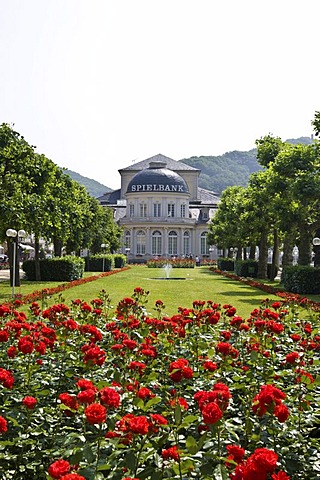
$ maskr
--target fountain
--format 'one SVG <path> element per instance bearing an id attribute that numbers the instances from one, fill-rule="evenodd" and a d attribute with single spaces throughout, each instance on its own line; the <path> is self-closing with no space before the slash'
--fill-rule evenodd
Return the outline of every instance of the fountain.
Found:
<path id="1" fill-rule="evenodd" d="M 170 273 L 172 268 L 172 265 L 169 263 L 168 263 L 163 267 L 165 272 L 166 278 L 167 279 L 171 278 L 170 277 Z"/>
<path id="2" fill-rule="evenodd" d="M 157 278 L 160 280 L 184 280 L 187 278 L 183 277 L 172 277 L 171 275 L 172 265 L 168 262 L 162 267 L 162 271 L 166 272 L 164 277 Z"/>

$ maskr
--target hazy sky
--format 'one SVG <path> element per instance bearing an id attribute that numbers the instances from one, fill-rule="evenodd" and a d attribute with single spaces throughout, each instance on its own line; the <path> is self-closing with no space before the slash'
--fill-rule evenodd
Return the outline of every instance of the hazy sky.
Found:
<path id="1" fill-rule="evenodd" d="M 255 140 L 270 133 L 283 139 L 309 136 L 313 133 L 311 124 L 315 111 L 320 110 L 319 26 L 320 0 L 84 0 L 0 0 L 0 123 L 10 123 L 31 144 L 57 164 L 96 180 L 111 188 L 120 188 L 118 169 L 160 153 L 177 160 L 191 156 L 218 155 L 233 150 L 247 150 L 255 147 Z"/>

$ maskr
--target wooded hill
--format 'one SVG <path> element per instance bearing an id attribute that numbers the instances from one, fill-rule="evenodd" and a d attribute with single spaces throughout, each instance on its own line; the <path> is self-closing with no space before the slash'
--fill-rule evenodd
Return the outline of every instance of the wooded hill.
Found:
<path id="1" fill-rule="evenodd" d="M 186 164 L 201 170 L 199 181 L 199 186 L 214 192 L 221 194 L 226 187 L 235 185 L 244 186 L 248 185 L 249 176 L 262 168 L 257 161 L 256 154 L 256 148 L 248 151 L 231 151 L 219 156 L 205 156 L 186 158 L 180 161 Z M 298 144 L 308 144 L 312 143 L 312 139 L 308 137 L 302 137 L 297 139 L 290 139 L 286 140 L 287 143 Z"/>
<path id="2" fill-rule="evenodd" d="M 256 157 L 256 148 L 248 151 L 231 151 L 219 156 L 204 156 L 185 158 L 179 161 L 202 171 L 199 178 L 199 187 L 221 194 L 226 187 L 235 185 L 246 186 L 251 174 L 261 169 L 261 167 L 258 163 Z M 98 197 L 112 190 L 95 180 L 90 179 L 70 170 L 65 171 L 72 179 L 85 186 L 88 192 L 94 197 Z M 294 144 L 310 144 L 313 140 L 308 137 L 301 137 L 296 139 L 289 139 L 285 141 Z M 119 178 L 119 188 L 120 186 L 120 176 Z"/>

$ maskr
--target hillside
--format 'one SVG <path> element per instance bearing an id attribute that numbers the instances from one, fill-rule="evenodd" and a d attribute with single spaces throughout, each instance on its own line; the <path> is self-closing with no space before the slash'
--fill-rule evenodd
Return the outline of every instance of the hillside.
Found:
<path id="1" fill-rule="evenodd" d="M 258 163 L 256 157 L 256 148 L 248 151 L 231 151 L 219 156 L 203 156 L 186 158 L 179 160 L 188 165 L 201 170 L 199 181 L 199 186 L 208 190 L 221 194 L 226 187 L 235 185 L 246 186 L 251 174 L 262 169 Z M 102 196 L 105 193 L 113 190 L 95 180 L 90 179 L 70 170 L 67 169 L 63 171 L 74 180 L 83 185 L 87 189 L 88 193 L 94 197 Z M 313 140 L 308 137 L 301 137 L 296 139 L 289 139 L 285 141 L 294 144 L 302 143 L 303 144 L 310 144 Z"/>
<path id="2" fill-rule="evenodd" d="M 250 175 L 262 168 L 257 161 L 256 156 L 256 148 L 248 151 L 231 151 L 219 156 L 203 156 L 186 158 L 179 160 L 188 165 L 201 170 L 199 181 L 199 186 L 214 192 L 221 194 L 226 187 L 235 185 L 242 186 L 247 186 Z M 297 139 L 290 139 L 286 140 L 287 143 L 298 144 L 308 144 L 312 143 L 312 139 L 308 137 L 302 137 Z"/>
<path id="3" fill-rule="evenodd" d="M 102 195 L 107 192 L 112 191 L 112 189 L 104 185 L 93 179 L 88 178 L 81 175 L 73 171 L 67 169 L 63 172 L 68 175 L 72 178 L 72 179 L 85 187 L 90 195 L 96 198 Z"/>

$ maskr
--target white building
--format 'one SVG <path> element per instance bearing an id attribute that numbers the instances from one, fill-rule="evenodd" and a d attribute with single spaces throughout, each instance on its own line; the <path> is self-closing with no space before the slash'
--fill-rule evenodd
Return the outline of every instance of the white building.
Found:
<path id="1" fill-rule="evenodd" d="M 182 257 L 192 254 L 193 258 L 217 258 L 218 254 L 216 247 L 208 245 L 207 238 L 208 225 L 218 206 L 219 197 L 214 193 L 199 187 L 198 182 L 200 170 L 160 154 L 119 170 L 121 177 L 121 189 L 109 192 L 98 198 L 101 204 L 114 209 L 114 218 L 124 231 L 122 252 L 127 254 L 129 261 L 142 262 L 155 257 Z"/>

